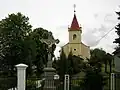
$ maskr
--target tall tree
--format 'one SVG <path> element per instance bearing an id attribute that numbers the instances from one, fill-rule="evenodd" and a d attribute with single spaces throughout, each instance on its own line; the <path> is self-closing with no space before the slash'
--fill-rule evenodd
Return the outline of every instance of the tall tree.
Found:
<path id="1" fill-rule="evenodd" d="M 7 16 L 9 17 L 5 17 L 7 18 L 1 20 L 0 23 L 0 53 L 1 51 L 0 56 L 2 58 L 3 64 L 0 66 L 3 67 L 7 70 L 12 71 L 14 70 L 14 65 L 15 65 L 21 62 L 21 63 L 26 59 L 22 58 L 22 56 L 21 52 L 23 52 L 24 48 L 24 41 L 29 33 L 33 30 L 31 28 L 33 27 L 29 24 L 28 20 L 30 19 L 27 17 L 26 17 L 20 13 L 16 13 L 18 14 L 11 14 Z"/>
<path id="2" fill-rule="evenodd" d="M 112 43 L 115 43 L 119 45 L 116 47 L 114 52 L 113 53 L 114 55 L 120 53 L 120 23 L 118 23 L 115 28 L 116 30 L 116 32 L 118 36 L 118 38 L 116 38 L 114 42 Z M 116 13 L 118 16 L 118 20 L 120 20 L 120 12 L 116 12 Z"/>
<path id="3" fill-rule="evenodd" d="M 63 78 L 65 74 L 69 74 L 70 76 L 74 75 L 78 73 L 82 70 L 83 65 L 82 61 L 83 63 L 83 59 L 79 57 L 73 55 L 71 51 L 68 56 L 67 58 L 62 48 L 61 53 L 59 60 L 56 60 L 54 63 L 55 69 L 56 67 L 57 73 L 62 77 L 62 81 L 64 78 Z"/>
<path id="4" fill-rule="evenodd" d="M 45 64 L 47 63 L 48 49 L 47 45 L 44 43 L 40 42 L 40 39 L 43 38 L 45 39 L 48 38 L 48 34 L 51 33 L 51 37 L 53 38 L 52 32 L 48 32 L 48 31 L 42 28 L 37 28 L 33 30 L 32 31 L 32 27 L 29 23 L 29 18 L 20 13 L 14 14 L 14 13 L 9 15 L 6 18 L 1 20 L 0 23 L 0 72 L 0 78 L 1 76 L 5 77 L 12 76 L 16 76 L 16 70 L 15 65 L 21 63 L 27 64 L 29 66 L 27 69 L 27 76 L 31 76 L 37 74 L 37 76 L 41 76 L 40 75 Z M 15 87 L 16 84 L 17 83 L 12 80 L 14 82 L 10 83 L 11 80 L 12 79 L 6 78 L 5 82 L 7 82 L 6 84 L 11 87 L 8 88 Z M 53 50 L 52 54 L 54 57 L 54 54 L 53 54 L 56 47 L 57 46 L 53 45 Z M 11 85 L 12 84 L 12 87 Z M 3 87 L 4 89 L 4 86 Z"/>
<path id="5" fill-rule="evenodd" d="M 106 83 L 107 78 L 104 77 L 104 75 L 102 75 L 100 70 L 99 69 L 92 66 L 88 66 L 86 69 L 85 74 L 86 72 L 86 74 L 83 80 L 82 87 L 83 88 L 85 88 L 82 90 L 103 90 L 103 88 Z"/>
<path id="6" fill-rule="evenodd" d="M 59 57 L 57 61 L 56 59 L 53 63 L 54 63 L 54 69 L 55 67 L 57 72 L 60 76 L 60 80 L 63 81 L 64 79 L 64 75 L 66 74 L 67 68 L 67 59 L 65 54 L 63 50 L 64 49 L 61 50 L 60 59 Z"/>
<path id="7" fill-rule="evenodd" d="M 104 70 L 106 73 L 107 71 L 107 67 L 109 64 L 110 68 L 110 72 L 112 67 L 113 56 L 110 54 L 105 52 L 103 49 L 96 48 L 90 51 L 91 55 L 89 62 L 91 65 L 96 67 L 100 69 L 101 70 L 103 63 L 105 67 Z"/>
<path id="8" fill-rule="evenodd" d="M 18 14 L 11 14 L 6 17 L 6 18 L 1 20 L 0 23 L 0 65 L 0 69 L 7 73 L 8 74 L 13 75 L 13 73 L 15 70 L 15 65 L 20 63 L 24 63 L 30 66 L 27 69 L 27 74 L 32 74 L 33 69 L 35 72 L 37 68 L 37 73 L 41 74 L 44 66 L 47 62 L 48 46 L 44 43 L 41 42 L 40 39 L 46 39 L 48 38 L 48 34 L 51 33 L 51 37 L 54 38 L 51 31 L 50 33 L 49 31 L 42 28 L 37 28 L 33 30 L 32 31 L 32 27 L 29 23 L 29 18 L 20 13 L 16 13 Z M 54 57 L 54 51 L 56 47 L 57 46 L 53 45 L 53 50 L 52 54 Z"/>
<path id="9" fill-rule="evenodd" d="M 48 57 L 48 48 L 47 44 L 44 43 L 39 40 L 42 39 L 49 39 L 48 36 L 49 33 L 51 33 L 51 35 L 50 37 L 54 39 L 53 35 L 52 34 L 53 33 L 48 31 L 48 30 L 41 28 L 37 28 L 35 29 L 34 29 L 32 33 L 31 32 L 30 36 L 35 43 L 36 47 L 35 49 L 36 51 L 36 58 L 33 63 L 36 67 L 37 71 L 37 75 L 38 77 L 40 73 L 41 74 L 43 71 L 44 66 L 46 66 Z M 57 45 L 53 45 L 52 50 L 52 55 L 54 58 L 54 53 L 56 46 Z"/>

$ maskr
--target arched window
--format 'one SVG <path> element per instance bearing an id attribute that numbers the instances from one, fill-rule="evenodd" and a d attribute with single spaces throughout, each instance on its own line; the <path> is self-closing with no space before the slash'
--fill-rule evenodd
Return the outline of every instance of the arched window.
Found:
<path id="1" fill-rule="evenodd" d="M 75 33 L 73 36 L 73 40 L 75 40 L 77 36 Z"/>
<path id="2" fill-rule="evenodd" d="M 76 49 L 73 50 L 76 51 Z"/>

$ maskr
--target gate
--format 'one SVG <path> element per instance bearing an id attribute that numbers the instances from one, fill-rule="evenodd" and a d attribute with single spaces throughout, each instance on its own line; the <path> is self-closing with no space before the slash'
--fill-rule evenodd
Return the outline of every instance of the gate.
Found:
<path id="1" fill-rule="evenodd" d="M 115 76 L 115 90 L 120 90 L 120 73 L 116 73 Z"/>

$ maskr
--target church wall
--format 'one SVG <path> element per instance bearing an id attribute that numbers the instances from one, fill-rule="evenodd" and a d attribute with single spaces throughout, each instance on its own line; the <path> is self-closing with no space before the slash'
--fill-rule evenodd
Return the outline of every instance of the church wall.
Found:
<path id="1" fill-rule="evenodd" d="M 72 54 L 77 56 L 81 54 L 81 47 L 79 43 L 72 43 L 70 44 L 69 45 L 71 51 L 72 49 Z"/>
<path id="2" fill-rule="evenodd" d="M 69 44 L 67 44 L 62 47 L 64 52 L 66 56 L 67 58 L 70 50 L 69 49 Z"/>
<path id="3" fill-rule="evenodd" d="M 81 55 L 81 44 L 75 43 L 77 44 L 73 43 L 75 44 L 68 43 L 70 44 L 67 44 L 64 46 L 63 47 L 64 52 L 67 57 L 72 50 L 72 54 L 77 56 Z"/>
<path id="4" fill-rule="evenodd" d="M 82 58 L 86 59 L 87 58 L 85 57 L 90 58 L 90 48 L 82 43 L 78 44 L 80 43 L 69 43 L 63 46 L 63 48 L 64 52 L 67 58 L 71 50 L 72 52 L 72 54 L 78 56 L 82 57 Z"/>
<path id="5" fill-rule="evenodd" d="M 90 48 L 82 43 L 81 44 L 81 53 L 84 58 L 87 58 L 85 57 L 90 58 Z"/>

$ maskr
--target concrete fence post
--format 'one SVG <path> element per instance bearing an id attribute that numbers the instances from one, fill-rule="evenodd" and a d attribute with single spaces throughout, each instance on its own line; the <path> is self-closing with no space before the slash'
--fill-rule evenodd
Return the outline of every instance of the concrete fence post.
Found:
<path id="1" fill-rule="evenodd" d="M 70 83 L 69 79 L 69 75 L 67 74 L 65 75 L 64 84 L 64 90 L 69 90 L 69 81 Z"/>
<path id="2" fill-rule="evenodd" d="M 111 90 L 115 90 L 115 73 L 111 73 Z"/>
<path id="3" fill-rule="evenodd" d="M 22 64 L 18 64 L 17 66 L 16 64 L 17 70 L 17 90 L 25 90 L 25 89 L 26 84 L 25 86 L 26 79 L 26 69 L 28 66 L 29 65 Z"/>

